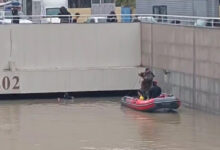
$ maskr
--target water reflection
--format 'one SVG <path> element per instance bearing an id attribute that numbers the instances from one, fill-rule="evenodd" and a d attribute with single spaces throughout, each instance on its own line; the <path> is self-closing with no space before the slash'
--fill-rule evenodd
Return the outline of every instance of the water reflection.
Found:
<path id="1" fill-rule="evenodd" d="M 3 105 L 0 106 L 0 133 L 0 139 L 1 149 L 15 149 L 15 146 L 17 134 L 20 129 L 20 119 L 19 117 L 20 109 L 19 105 L 14 105 L 8 106 L 3 104 Z M 1 136 L 1 135 L 5 135 L 3 136 Z"/>
<path id="2" fill-rule="evenodd" d="M 172 125 L 179 125 L 181 122 L 181 118 L 178 112 L 174 111 L 164 112 L 151 113 L 136 111 L 122 106 L 121 109 L 126 115 L 128 117 L 134 121 L 138 127 L 138 132 L 141 138 L 142 143 L 142 147 L 155 148 L 160 148 L 161 144 L 157 144 L 157 142 L 161 140 L 161 137 L 163 133 L 168 131 L 169 130 L 167 127 L 167 126 Z M 163 127 L 161 127 L 161 124 L 163 124 Z M 172 133 L 174 131 L 171 131 L 171 135 Z"/>

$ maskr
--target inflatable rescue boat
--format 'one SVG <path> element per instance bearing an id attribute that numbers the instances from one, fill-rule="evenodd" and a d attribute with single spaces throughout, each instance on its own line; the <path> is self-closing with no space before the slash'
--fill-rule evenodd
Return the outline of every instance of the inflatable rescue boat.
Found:
<path id="1" fill-rule="evenodd" d="M 181 103 L 181 101 L 179 99 L 172 95 L 165 94 L 161 94 L 159 97 L 147 100 L 141 100 L 137 98 L 133 97 L 126 96 L 122 97 L 121 102 L 121 104 L 130 108 L 141 111 L 148 111 L 150 112 L 155 111 L 161 109 L 170 109 L 168 110 L 178 109 L 180 107 Z"/>

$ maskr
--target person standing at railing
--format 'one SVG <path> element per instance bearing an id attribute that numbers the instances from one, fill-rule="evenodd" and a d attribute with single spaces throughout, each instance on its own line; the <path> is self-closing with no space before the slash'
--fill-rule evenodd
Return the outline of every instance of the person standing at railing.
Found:
<path id="1" fill-rule="evenodd" d="M 78 18 L 80 17 L 80 13 L 76 12 L 78 13 L 75 13 L 75 17 L 72 22 L 73 23 L 77 23 Z"/>
<path id="2" fill-rule="evenodd" d="M 139 18 L 138 20 L 138 15 L 135 15 L 132 20 L 132 22 L 140 22 Z"/>
<path id="3" fill-rule="evenodd" d="M 71 23 L 72 21 L 72 16 L 71 15 L 65 7 L 61 7 L 60 9 L 60 13 L 57 15 L 61 15 L 59 16 L 60 20 L 60 23 Z"/>
<path id="4" fill-rule="evenodd" d="M 19 19 L 20 19 L 18 15 L 18 9 L 16 8 L 12 8 L 12 15 L 13 15 L 12 19 L 12 23 L 15 24 L 19 24 Z"/>
<path id="5" fill-rule="evenodd" d="M 117 22 L 117 18 L 115 12 L 113 11 L 111 11 L 109 15 L 108 17 L 107 15 L 107 22 Z"/>

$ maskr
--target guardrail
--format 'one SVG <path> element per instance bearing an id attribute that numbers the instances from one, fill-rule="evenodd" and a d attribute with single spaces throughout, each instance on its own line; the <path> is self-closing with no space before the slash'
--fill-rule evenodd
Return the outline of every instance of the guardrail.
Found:
<path id="1" fill-rule="evenodd" d="M 123 14 L 112 15 L 104 14 L 98 14 L 96 15 L 49 15 L 51 16 L 40 15 L 24 16 L 26 15 L 20 16 L 0 16 L 0 24 L 11 24 L 15 23 L 24 24 L 49 24 L 70 23 L 106 23 L 110 22 L 129 23 L 135 22 L 150 23 L 166 24 L 175 25 L 194 26 L 203 27 L 212 27 L 210 28 L 220 27 L 220 18 L 206 17 L 198 17 L 186 16 L 168 15 L 146 14 L 131 14 L 127 15 Z"/>

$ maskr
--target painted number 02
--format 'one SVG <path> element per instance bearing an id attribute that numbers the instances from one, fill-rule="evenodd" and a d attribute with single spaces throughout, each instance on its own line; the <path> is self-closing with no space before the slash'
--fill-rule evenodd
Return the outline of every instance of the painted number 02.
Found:
<path id="1" fill-rule="evenodd" d="M 13 89 L 14 90 L 18 90 L 20 88 L 19 83 L 19 77 L 18 76 L 14 76 L 11 78 L 7 77 L 9 76 L 4 76 L 2 79 L 2 88 L 5 90 Z"/>

